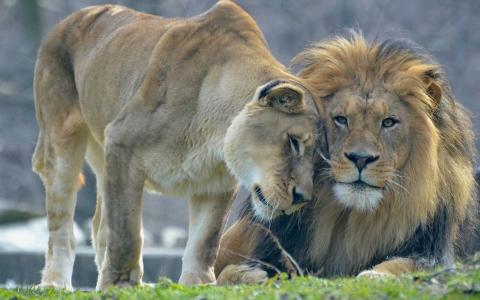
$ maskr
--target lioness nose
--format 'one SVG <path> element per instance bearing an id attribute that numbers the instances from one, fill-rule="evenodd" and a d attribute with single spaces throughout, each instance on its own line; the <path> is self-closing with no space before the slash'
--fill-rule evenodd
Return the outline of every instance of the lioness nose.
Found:
<path id="1" fill-rule="evenodd" d="M 293 199 L 292 204 L 298 204 L 309 201 L 310 200 L 308 196 L 299 189 L 296 187 L 295 186 L 292 190 L 292 195 Z"/>
<path id="2" fill-rule="evenodd" d="M 356 153 L 352 152 L 354 153 L 345 153 L 345 155 L 348 159 L 354 163 L 359 170 L 360 171 L 362 171 L 367 165 L 376 161 L 379 159 L 379 156 L 368 155 L 364 155 Z"/>

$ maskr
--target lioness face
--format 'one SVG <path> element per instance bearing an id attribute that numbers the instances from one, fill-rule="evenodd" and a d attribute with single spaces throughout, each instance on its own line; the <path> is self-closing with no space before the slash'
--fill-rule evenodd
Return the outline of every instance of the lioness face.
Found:
<path id="1" fill-rule="evenodd" d="M 333 189 L 335 195 L 339 202 L 345 206 L 364 211 L 371 211 L 375 209 L 382 199 L 388 187 L 397 188 L 403 188 L 399 183 L 401 176 L 401 169 L 406 162 L 411 146 L 409 119 L 413 117 L 407 110 L 406 103 L 402 102 L 396 95 L 380 89 L 374 90 L 368 95 L 352 88 L 340 90 L 323 101 L 325 110 L 331 163 L 331 175 L 336 182 Z"/>
<path id="2" fill-rule="evenodd" d="M 297 86 L 285 83 L 276 83 L 275 87 L 266 85 L 258 90 L 254 98 L 234 120 L 228 130 L 225 145 L 225 152 L 227 164 L 232 172 L 243 186 L 250 190 L 252 194 L 252 201 L 257 217 L 268 220 L 282 214 L 290 214 L 298 209 L 311 199 L 313 168 L 313 153 L 316 127 L 318 118 L 313 99 Z"/>

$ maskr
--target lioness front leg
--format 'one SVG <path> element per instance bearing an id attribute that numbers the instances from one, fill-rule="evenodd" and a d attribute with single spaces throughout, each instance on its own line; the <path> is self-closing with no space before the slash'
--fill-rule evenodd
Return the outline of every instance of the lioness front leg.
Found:
<path id="1" fill-rule="evenodd" d="M 215 282 L 214 264 L 217 256 L 219 245 L 220 235 L 226 220 L 227 211 L 232 201 L 232 197 L 233 193 L 225 193 L 225 194 L 214 196 L 192 196 L 189 202 L 189 236 L 183 258 L 182 271 L 179 281 L 180 283 L 189 285 Z"/>
<path id="2" fill-rule="evenodd" d="M 112 285 L 127 286 L 140 284 L 143 275 L 142 252 L 142 223 L 141 218 L 142 196 L 144 181 L 143 172 L 138 168 L 139 164 L 135 159 L 133 147 L 128 147 L 115 138 L 110 138 L 105 147 L 106 155 L 105 194 L 104 205 L 105 211 L 102 211 L 102 218 L 106 217 L 107 227 L 107 243 L 104 260 L 101 268 L 96 289 L 103 290 Z"/>

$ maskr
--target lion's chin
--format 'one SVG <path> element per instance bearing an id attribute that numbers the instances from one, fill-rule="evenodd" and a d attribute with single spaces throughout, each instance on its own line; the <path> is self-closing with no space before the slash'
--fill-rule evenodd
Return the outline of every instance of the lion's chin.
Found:
<path id="1" fill-rule="evenodd" d="M 382 189 L 368 186 L 365 185 L 360 187 L 355 184 L 340 183 L 336 183 L 333 188 L 333 191 L 337 200 L 344 206 L 348 208 L 353 208 L 360 211 L 365 212 L 370 212 L 376 209 L 378 205 L 381 201 L 383 197 Z"/>

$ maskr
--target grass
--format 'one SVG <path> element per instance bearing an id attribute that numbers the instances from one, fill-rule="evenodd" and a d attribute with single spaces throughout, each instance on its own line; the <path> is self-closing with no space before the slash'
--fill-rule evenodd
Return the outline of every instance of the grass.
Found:
<path id="1" fill-rule="evenodd" d="M 398 278 L 380 278 L 376 279 L 360 278 L 323 279 L 312 277 L 305 277 L 288 280 L 284 278 L 275 278 L 262 285 L 245 285 L 229 287 L 209 286 L 186 287 L 161 278 L 154 288 L 143 287 L 119 289 L 114 288 L 104 293 L 77 291 L 73 292 L 57 291 L 50 289 L 45 290 L 27 289 L 0 289 L 0 299 L 100 299 L 195 299 L 199 300 L 208 299 L 296 299 L 401 299 L 480 299 L 480 252 L 466 264 L 459 264 L 455 270 L 444 270 L 428 273 L 418 273 Z"/>

